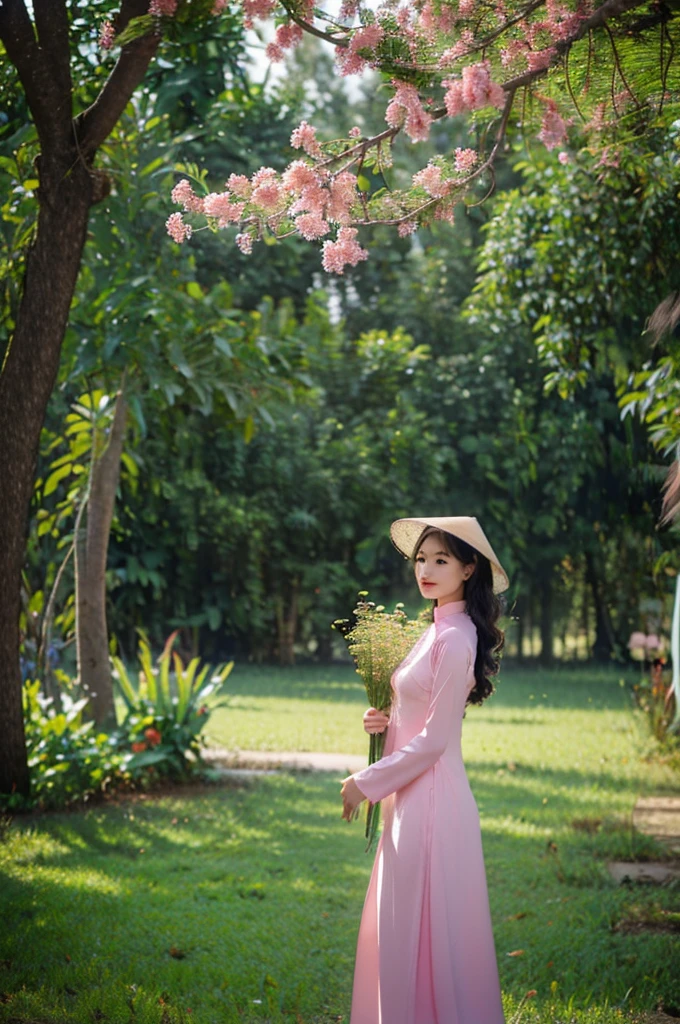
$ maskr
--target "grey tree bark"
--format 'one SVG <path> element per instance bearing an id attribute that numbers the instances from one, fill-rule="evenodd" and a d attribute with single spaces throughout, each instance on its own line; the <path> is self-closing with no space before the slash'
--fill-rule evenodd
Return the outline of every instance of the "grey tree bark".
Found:
<path id="1" fill-rule="evenodd" d="M 106 569 L 109 537 L 119 479 L 128 408 L 123 385 L 118 393 L 107 445 L 99 457 L 94 458 L 88 492 L 86 514 L 76 537 L 75 549 L 77 672 L 79 681 L 85 692 L 90 694 L 93 719 L 100 726 L 115 725 L 115 711 L 112 679 L 110 669 L 106 612 Z"/>

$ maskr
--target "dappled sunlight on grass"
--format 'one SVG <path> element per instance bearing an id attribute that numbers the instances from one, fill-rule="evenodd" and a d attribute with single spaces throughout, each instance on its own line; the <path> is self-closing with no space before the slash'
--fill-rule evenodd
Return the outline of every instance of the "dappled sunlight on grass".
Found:
<path id="1" fill-rule="evenodd" d="M 363 825 L 340 820 L 339 775 L 303 773 L 268 776 L 244 783 L 131 798 L 80 813 L 52 814 L 16 822 L 0 852 L 0 911 L 5 925 L 0 942 L 0 1019 L 53 1024 L 133 1020 L 138 1024 L 347 1023 L 356 935 L 372 858 L 364 855 Z M 641 760 L 644 736 L 616 673 L 576 679 L 568 672 L 535 676 L 508 673 L 491 702 L 468 711 L 463 728 L 468 775 L 480 809 L 493 919 L 508 1022 L 527 991 L 537 990 L 522 1012 L 522 1022 L 604 1024 L 633 1021 L 629 1008 L 653 1008 L 660 999 L 680 1003 L 680 983 L 668 958 L 669 936 L 656 932 L 628 932 L 615 927 L 634 903 L 638 916 L 653 898 L 663 911 L 677 899 L 672 888 L 650 891 L 613 885 L 605 869 L 606 858 L 650 858 L 660 853 L 655 843 L 630 829 L 630 812 L 639 791 L 670 791 L 676 784 L 667 766 Z M 328 736 L 327 750 L 366 751 L 361 715 L 365 704 L 361 686 L 335 668 L 313 682 L 306 668 L 298 685 L 316 694 L 308 702 L 288 696 L 290 680 L 275 693 L 281 673 L 254 669 L 250 695 L 243 677 L 239 706 L 221 712 L 224 730 L 245 729 L 244 748 L 280 743 L 279 749 L 294 747 L 299 735 Z"/>

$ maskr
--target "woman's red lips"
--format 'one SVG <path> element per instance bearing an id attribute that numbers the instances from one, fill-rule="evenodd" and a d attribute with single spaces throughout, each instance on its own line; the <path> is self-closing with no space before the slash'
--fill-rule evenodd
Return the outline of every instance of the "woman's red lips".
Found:
<path id="1" fill-rule="evenodd" d="M 424 586 L 428 586 L 435 585 L 433 582 L 429 581 L 421 581 L 421 585 Z"/>

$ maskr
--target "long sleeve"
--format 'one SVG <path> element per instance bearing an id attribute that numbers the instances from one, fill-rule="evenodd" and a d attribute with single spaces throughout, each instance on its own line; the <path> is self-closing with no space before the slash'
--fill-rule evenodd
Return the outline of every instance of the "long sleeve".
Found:
<path id="1" fill-rule="evenodd" d="M 469 641 L 460 629 L 447 628 L 432 644 L 431 663 L 434 678 L 425 726 L 409 743 L 352 776 L 363 794 L 373 803 L 404 787 L 434 765 L 444 752 L 456 723 L 462 716 L 469 688 L 469 671 L 472 661 L 472 651 Z"/>

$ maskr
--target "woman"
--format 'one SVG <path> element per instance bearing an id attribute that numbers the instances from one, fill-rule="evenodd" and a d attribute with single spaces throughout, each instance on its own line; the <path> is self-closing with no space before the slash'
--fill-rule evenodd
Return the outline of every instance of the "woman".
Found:
<path id="1" fill-rule="evenodd" d="M 500 1024 L 504 1021 L 490 916 L 477 806 L 469 787 L 461 755 L 461 725 L 467 703 L 480 703 L 494 690 L 490 678 L 496 673 L 504 636 L 496 624 L 501 609 L 496 594 L 509 586 L 507 577 L 475 517 L 397 520 L 391 527 L 391 539 L 401 553 L 414 560 L 415 575 L 422 595 L 435 601 L 433 622 L 392 676 L 394 695 L 383 759 L 343 780 L 343 817 L 350 821 L 362 800 L 383 801 L 384 825 L 367 893 L 359 933 L 350 1024 Z M 366 732 L 383 732 L 389 719 L 373 707 L 364 714 Z"/>

